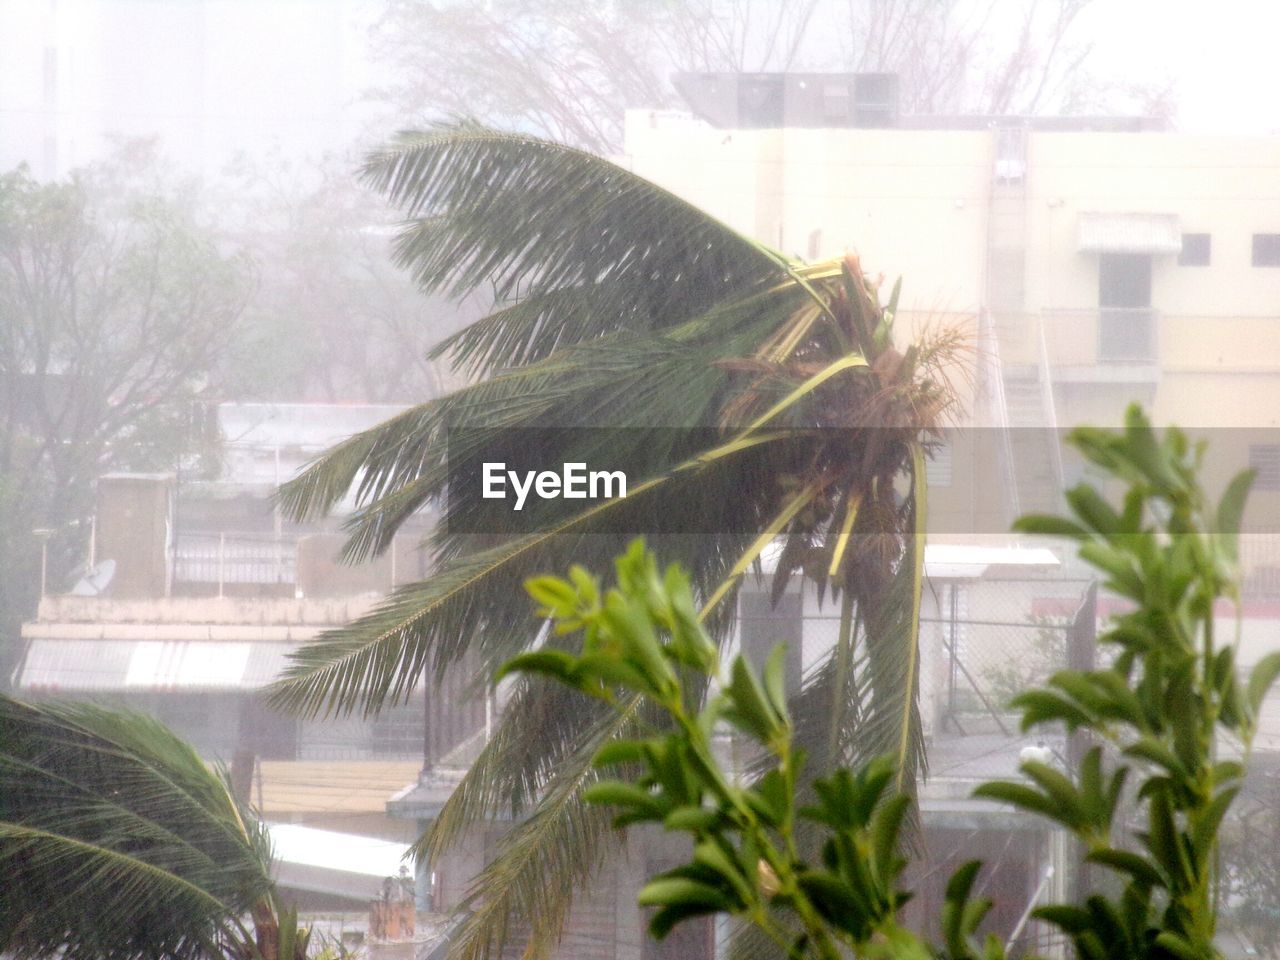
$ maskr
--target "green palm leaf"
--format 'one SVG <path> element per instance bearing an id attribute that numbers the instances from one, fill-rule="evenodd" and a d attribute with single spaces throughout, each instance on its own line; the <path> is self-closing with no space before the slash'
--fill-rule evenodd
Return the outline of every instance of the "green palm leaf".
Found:
<path id="1" fill-rule="evenodd" d="M 575 895 L 621 845 L 622 835 L 611 828 L 612 812 L 583 802 L 581 793 L 599 778 L 592 762 L 599 749 L 611 740 L 635 734 L 638 701 L 632 699 L 615 710 L 584 710 L 580 697 L 558 698 L 546 684 L 536 682 L 525 692 L 545 696 L 562 714 L 542 737 L 528 737 L 517 730 L 531 719 L 528 714 L 509 710 L 502 726 L 443 809 L 437 822 L 415 848 L 415 856 L 429 858 L 440 853 L 473 826 L 507 807 L 500 797 L 517 796 L 516 811 L 530 805 L 533 810 L 500 839 L 491 862 L 472 881 L 470 894 L 460 909 L 470 914 L 452 942 L 451 956 L 473 960 L 499 955 L 508 940 L 524 941 L 526 957 L 545 957 L 558 941 Z M 537 713 L 551 719 L 544 702 Z"/>
<path id="2" fill-rule="evenodd" d="M 460 365 L 480 372 L 537 360 L 568 344 L 616 330 L 646 331 L 670 326 L 702 314 L 716 304 L 785 279 L 785 260 L 654 184 L 586 152 L 540 139 L 463 124 L 424 133 L 408 133 L 367 160 L 364 178 L 414 219 L 401 234 L 397 247 L 398 257 L 424 288 L 462 295 L 491 285 L 499 299 L 518 298 L 521 307 L 511 314 L 497 313 L 444 342 L 437 353 L 450 352 Z"/>
<path id="3" fill-rule="evenodd" d="M 409 696 L 422 674 L 467 659 L 483 674 L 534 642 L 540 632 L 521 588 L 526 577 L 575 564 L 603 571 L 626 545 L 645 506 L 659 502 L 678 529 L 713 531 L 650 537 L 656 553 L 688 569 L 717 638 L 726 636 L 737 586 L 771 540 L 783 543 L 775 591 L 798 573 L 840 598 L 859 624 L 857 652 L 826 677 L 827 697 L 850 703 L 835 752 L 884 750 L 898 755 L 904 786 L 923 766 L 915 698 L 923 477 L 915 453 L 952 398 L 936 374 L 953 344 L 947 340 L 898 353 L 893 347 L 892 316 L 853 259 L 813 265 L 788 261 L 654 185 L 595 156 L 538 139 L 463 125 L 405 136 L 367 162 L 365 177 L 408 215 L 396 252 L 426 290 L 460 295 L 492 287 L 498 308 L 437 348 L 482 381 L 411 410 L 336 447 L 281 491 L 280 504 L 295 517 L 315 516 L 355 492 L 347 556 L 359 560 L 386 548 L 406 519 L 430 505 L 444 518 L 428 541 L 436 563 L 431 580 L 403 587 L 371 614 L 306 646 L 274 693 L 275 702 L 307 713 L 369 711 Z M 544 946 L 557 935 L 573 893 L 599 862 L 604 827 L 584 816 L 579 794 L 600 717 L 518 688 L 496 732 L 418 852 L 433 856 L 477 823 L 498 815 L 526 814 L 477 882 L 478 909 L 455 948 L 468 956 L 482 956 L 519 927 Z M 482 508 L 478 491 L 449 489 L 449 462 L 484 457 L 488 444 L 512 431 L 548 427 L 611 427 L 609 457 L 641 482 L 621 501 L 583 511 L 565 500 L 533 505 L 520 531 L 492 537 L 461 533 Z M 547 462 L 591 462 L 597 440 L 580 431 L 545 441 Z M 917 479 L 904 504 L 895 501 L 895 484 L 902 477 Z M 704 435 L 673 439 L 682 427 L 705 428 Z"/>
<path id="4" fill-rule="evenodd" d="M 0 874 L 6 878 L 0 905 L 0 949 L 20 958 L 59 954 L 71 958 L 195 957 L 206 955 L 221 941 L 247 942 L 239 920 L 271 894 L 269 842 L 263 830 L 232 797 L 225 777 L 211 771 L 189 746 L 150 718 L 84 704 L 24 704 L 0 695 Z"/>

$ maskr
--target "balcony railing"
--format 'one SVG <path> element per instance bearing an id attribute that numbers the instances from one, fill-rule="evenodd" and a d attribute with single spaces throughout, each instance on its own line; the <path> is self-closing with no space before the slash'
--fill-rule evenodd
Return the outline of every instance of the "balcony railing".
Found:
<path id="1" fill-rule="evenodd" d="M 1118 308 L 1106 307 L 1098 310 L 1097 357 L 1099 363 L 1126 364 L 1151 364 L 1157 362 L 1158 356 L 1157 344 L 1158 316 L 1153 308 Z"/>
<path id="2" fill-rule="evenodd" d="M 1051 366 L 1057 371 L 1092 369 L 1101 379 L 1109 379 L 1119 368 L 1129 371 L 1154 368 L 1160 365 L 1160 312 L 1149 308 L 1052 309 L 1043 311 L 1041 319 Z M 1035 352 L 1032 343 L 1020 344 L 1024 362 L 1035 362 Z"/>
<path id="3" fill-rule="evenodd" d="M 209 534 L 183 534 L 177 538 L 173 580 L 183 583 L 217 584 L 221 593 L 222 586 L 232 584 L 283 585 L 296 583 L 297 573 L 297 545 L 295 540 L 275 537 L 269 534 L 237 533 Z"/>

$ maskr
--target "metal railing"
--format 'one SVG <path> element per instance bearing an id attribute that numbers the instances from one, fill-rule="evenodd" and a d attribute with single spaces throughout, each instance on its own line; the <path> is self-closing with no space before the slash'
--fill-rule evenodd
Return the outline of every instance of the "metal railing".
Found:
<path id="1" fill-rule="evenodd" d="M 1156 362 L 1158 355 L 1158 313 L 1150 307 L 1136 308 L 1103 307 L 1098 310 L 1097 358 L 1099 363 L 1128 364 L 1147 364 Z"/>
<path id="2" fill-rule="evenodd" d="M 980 362 L 983 367 L 983 382 L 989 393 L 987 398 L 991 408 L 1000 440 L 1003 475 L 1008 498 L 1009 521 L 1022 514 L 1014 465 L 1007 394 L 1005 390 L 1003 369 L 999 348 L 999 339 L 991 313 L 984 308 L 980 317 Z"/>
<path id="3" fill-rule="evenodd" d="M 271 534 L 234 533 L 180 534 L 175 544 L 174 581 L 186 583 L 216 584 L 220 595 L 227 584 L 268 584 L 289 585 L 297 582 L 297 541 Z"/>
<path id="4" fill-rule="evenodd" d="M 1064 471 L 1060 446 L 1058 439 L 1058 422 L 1052 377 L 1052 370 L 1042 316 L 1038 325 L 1038 350 L 1037 359 L 1039 380 L 1045 421 L 1044 427 L 1048 430 L 1050 453 L 1054 479 L 1059 490 L 1063 487 Z"/>
<path id="5" fill-rule="evenodd" d="M 1126 308 L 1116 307 L 1101 307 L 1088 309 L 1046 309 L 1041 312 L 1039 322 L 1048 344 L 1053 366 L 1058 368 L 1087 367 L 1144 367 L 1158 365 L 1160 357 L 1160 329 L 1162 314 L 1153 307 Z"/>

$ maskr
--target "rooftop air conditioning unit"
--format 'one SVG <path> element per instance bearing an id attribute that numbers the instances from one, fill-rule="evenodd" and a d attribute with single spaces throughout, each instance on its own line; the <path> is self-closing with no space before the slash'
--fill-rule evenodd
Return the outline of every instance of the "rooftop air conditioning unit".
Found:
<path id="1" fill-rule="evenodd" d="M 694 113 L 716 127 L 731 129 L 893 127 L 898 125 L 899 84 L 896 73 L 679 73 L 673 78 L 674 84 Z"/>

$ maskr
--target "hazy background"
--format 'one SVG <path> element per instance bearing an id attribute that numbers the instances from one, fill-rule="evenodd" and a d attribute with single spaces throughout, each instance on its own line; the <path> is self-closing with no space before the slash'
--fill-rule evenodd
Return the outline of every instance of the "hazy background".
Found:
<path id="1" fill-rule="evenodd" d="M 552 0 L 0 0 L 0 407 L 0 676 L 38 593 L 39 540 L 31 531 L 50 530 L 50 581 L 65 586 L 84 561 L 94 478 L 111 470 L 176 469 L 216 476 L 220 454 L 209 411 L 229 402 L 408 404 L 436 394 L 454 381 L 426 350 L 485 306 L 424 298 L 393 262 L 390 241 L 397 215 L 358 183 L 361 158 L 396 131 L 458 116 L 546 135 L 614 156 L 621 153 L 625 108 L 681 109 L 670 78 L 673 71 L 836 70 L 899 73 L 904 114 L 1144 114 L 1182 130 L 1256 133 L 1280 130 L 1274 38 L 1280 31 L 1280 8 L 1246 0 L 1209 4 L 1119 0 L 627 0 L 585 4 Z"/>

